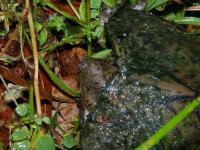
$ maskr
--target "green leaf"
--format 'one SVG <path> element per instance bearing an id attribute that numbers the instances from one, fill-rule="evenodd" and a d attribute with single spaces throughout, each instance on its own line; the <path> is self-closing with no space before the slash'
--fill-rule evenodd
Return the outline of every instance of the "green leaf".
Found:
<path id="1" fill-rule="evenodd" d="M 4 145 L 0 140 L 0 150 L 4 150 Z"/>
<path id="2" fill-rule="evenodd" d="M 86 4 L 85 0 L 82 0 L 80 6 L 79 10 L 80 14 L 80 18 L 82 21 L 86 21 Z"/>
<path id="3" fill-rule="evenodd" d="M 46 116 L 42 118 L 42 121 L 45 123 L 50 125 L 51 123 L 51 121 L 49 117 Z"/>
<path id="4" fill-rule="evenodd" d="M 18 115 L 22 117 L 26 115 L 28 112 L 28 108 L 26 104 L 21 104 L 17 106 L 16 111 Z"/>
<path id="5" fill-rule="evenodd" d="M 100 26 L 100 22 L 96 20 L 95 21 L 91 21 L 89 30 L 93 30 L 97 27 Z"/>
<path id="6" fill-rule="evenodd" d="M 92 34 L 94 37 L 100 38 L 101 34 L 102 35 L 104 28 L 101 26 L 100 26 L 96 28 L 94 33 L 93 31 Z"/>
<path id="7" fill-rule="evenodd" d="M 171 0 L 148 0 L 146 7 L 146 11 L 149 11 L 157 7 L 162 5 L 163 4 L 167 3 L 167 2 Z"/>
<path id="8" fill-rule="evenodd" d="M 36 0 L 36 2 L 38 5 L 41 1 L 42 0 Z"/>
<path id="9" fill-rule="evenodd" d="M 99 52 L 92 55 L 91 57 L 93 58 L 100 59 L 104 59 L 110 57 L 112 54 L 112 49 L 106 49 L 108 50 L 103 50 Z"/>
<path id="10" fill-rule="evenodd" d="M 138 3 L 139 0 L 129 0 L 129 1 L 131 4 L 135 4 Z"/>
<path id="11" fill-rule="evenodd" d="M 63 144 L 66 148 L 70 148 L 74 147 L 77 143 L 75 139 L 70 135 L 66 135 L 65 137 L 64 135 Z"/>
<path id="12" fill-rule="evenodd" d="M 36 21 L 34 23 L 34 28 L 37 33 L 40 31 L 41 31 L 42 27 L 43 28 L 42 24 Z"/>
<path id="13" fill-rule="evenodd" d="M 90 0 L 90 7 L 95 9 L 99 9 L 101 5 L 101 2 L 103 1 L 99 0 Z"/>
<path id="14" fill-rule="evenodd" d="M 164 11 L 166 6 L 166 4 L 162 4 L 164 5 L 161 5 L 155 8 L 157 11 Z"/>
<path id="15" fill-rule="evenodd" d="M 115 0 L 102 0 L 103 3 L 110 7 L 114 7 L 117 3 L 117 1 Z"/>
<path id="16" fill-rule="evenodd" d="M 173 21 L 178 24 L 183 24 L 188 25 L 186 24 L 195 25 L 200 25 L 200 18 L 196 17 L 177 17 L 179 18 L 174 18 L 174 20 Z"/>
<path id="17" fill-rule="evenodd" d="M 73 121 L 74 129 L 75 132 L 78 128 L 80 124 L 79 118 L 77 117 L 75 117 Z"/>
<path id="18" fill-rule="evenodd" d="M 19 142 L 14 142 L 11 147 L 11 150 L 29 150 L 30 148 L 30 142 L 27 140 Z"/>
<path id="19" fill-rule="evenodd" d="M 48 36 L 48 32 L 46 28 L 43 28 L 40 32 L 38 36 L 38 40 L 40 45 L 41 46 L 46 43 Z"/>
<path id="20" fill-rule="evenodd" d="M 26 126 L 22 126 L 24 127 L 18 128 L 12 133 L 11 137 L 12 141 L 20 141 L 24 140 L 30 136 L 30 133 L 27 127 Z"/>
<path id="21" fill-rule="evenodd" d="M 37 141 L 35 146 L 35 150 L 55 150 L 55 144 L 53 138 L 49 135 L 48 134 L 41 136 Z"/>
<path id="22" fill-rule="evenodd" d="M 181 11 L 176 12 L 176 16 L 177 18 L 181 18 L 185 16 L 185 11 L 183 10 L 179 10 Z"/>
<path id="23" fill-rule="evenodd" d="M 2 30 L 4 31 L 0 31 L 0 36 L 6 36 L 9 32 L 9 30 Z"/>
<path id="24" fill-rule="evenodd" d="M 42 120 L 40 116 L 36 115 L 34 115 L 34 120 L 37 125 L 42 125 Z"/>
<path id="25" fill-rule="evenodd" d="M 165 19 L 171 21 L 175 20 L 176 16 L 174 12 L 170 12 L 172 13 L 168 13 L 168 14 L 164 16 Z"/>
<path id="26" fill-rule="evenodd" d="M 65 29 L 66 25 L 65 22 L 65 18 L 64 17 L 55 15 L 56 16 L 52 16 L 47 24 L 47 27 L 51 28 L 55 28 L 58 32 L 61 31 L 67 30 Z"/>
<path id="27" fill-rule="evenodd" d="M 99 11 L 96 9 L 91 9 L 91 18 L 95 18 L 99 15 Z"/>

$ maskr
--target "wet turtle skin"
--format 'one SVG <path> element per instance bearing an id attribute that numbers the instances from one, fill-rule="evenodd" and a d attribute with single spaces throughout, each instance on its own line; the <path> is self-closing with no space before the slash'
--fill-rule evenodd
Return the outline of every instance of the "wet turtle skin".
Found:
<path id="1" fill-rule="evenodd" d="M 107 33 L 110 42 L 117 55 L 117 61 L 112 64 L 117 66 L 117 71 L 107 81 L 104 75 L 110 67 L 104 67 L 109 64 L 106 60 L 105 63 L 93 60 L 84 61 L 81 67 L 81 84 L 84 92 L 83 97 L 85 103 L 89 102 L 92 107 L 83 126 L 81 137 L 81 147 L 85 150 L 108 150 L 112 149 L 121 150 L 127 150 L 135 148 L 146 140 L 176 114 L 198 94 L 200 90 L 199 82 L 200 50 L 199 46 L 200 41 L 199 37 L 189 35 L 184 33 L 176 26 L 152 14 L 141 11 L 133 10 L 127 7 L 123 7 L 110 19 L 106 25 Z M 196 110 L 181 123 L 165 138 L 158 143 L 153 149 L 167 150 L 170 149 L 187 149 L 196 150 L 200 149 L 200 127 L 199 118 Z M 96 64 L 97 74 L 89 74 L 93 71 L 87 71 L 87 66 L 92 66 L 93 62 Z M 91 83 L 95 83 L 100 86 L 96 89 L 91 87 Z M 82 82 L 84 78 L 87 78 L 87 82 Z M 97 91 L 92 92 L 92 88 Z M 94 105 L 91 104 L 94 101 Z"/>

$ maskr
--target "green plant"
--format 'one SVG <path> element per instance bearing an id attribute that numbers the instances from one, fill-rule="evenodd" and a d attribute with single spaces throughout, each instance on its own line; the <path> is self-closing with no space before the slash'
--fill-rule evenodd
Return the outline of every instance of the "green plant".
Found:
<path id="1" fill-rule="evenodd" d="M 31 56 L 26 60 L 23 55 L 16 57 L 9 56 L 3 52 L 0 53 L 0 59 L 6 66 L 14 64 L 17 60 L 23 60 L 26 65 L 29 66 L 28 59 L 34 58 L 34 65 L 37 66 L 35 70 L 34 77 L 29 77 L 30 87 L 25 87 L 12 84 L 7 85 L 2 76 L 0 76 L 6 90 L 3 94 L 5 102 L 9 102 L 13 101 L 16 105 L 15 111 L 20 121 L 12 126 L 12 132 L 10 136 L 11 142 L 11 148 L 17 150 L 35 149 L 39 150 L 43 149 L 54 150 L 56 147 L 68 149 L 78 148 L 79 136 L 80 132 L 78 128 L 79 120 L 75 119 L 76 126 L 71 134 L 65 133 L 63 136 L 62 145 L 56 145 L 56 141 L 55 136 L 50 129 L 60 126 L 55 122 L 56 115 L 51 118 L 41 115 L 40 100 L 39 90 L 38 87 L 38 62 L 43 69 L 55 85 L 65 93 L 70 95 L 73 97 L 80 97 L 80 93 L 76 90 L 65 83 L 54 73 L 52 69 L 45 60 L 45 56 L 49 55 L 59 48 L 68 44 L 73 45 L 79 44 L 86 46 L 88 57 L 100 59 L 104 59 L 112 55 L 112 50 L 107 48 L 101 41 L 104 35 L 104 28 L 99 19 L 102 6 L 111 7 L 115 7 L 121 0 L 81 0 L 79 9 L 76 8 L 70 0 L 65 1 L 73 11 L 75 15 L 73 16 L 62 10 L 50 0 L 33 0 L 33 5 L 30 5 L 30 1 L 27 0 L 21 4 L 16 1 L 1 0 L 1 20 L 3 23 L 3 29 L 0 33 L 1 36 L 8 36 L 8 32 L 11 35 L 4 49 L 5 52 L 13 40 L 19 40 L 22 52 L 25 41 L 27 40 L 35 56 Z M 198 8 L 200 3 L 196 2 L 192 3 L 188 6 L 180 3 L 181 9 L 162 14 L 169 5 L 172 5 L 176 2 L 168 0 L 148 0 L 145 9 L 148 11 L 157 11 L 161 12 L 161 16 L 178 24 L 189 25 L 200 25 L 200 20 L 199 16 L 192 16 L 192 13 L 186 13 Z M 149 149 L 165 136 L 192 111 L 199 106 L 199 97 L 185 108 L 147 141 L 137 148 L 138 150 Z M 44 20 L 37 16 L 37 11 L 43 8 L 50 9 L 57 13 L 50 16 L 48 20 Z M 28 90 L 29 96 L 28 101 L 23 103 L 18 103 L 17 99 L 23 96 L 24 92 Z M 48 41 L 54 33 L 61 35 L 53 43 Z M 15 29 L 11 30 L 10 29 L 12 21 L 17 22 Z M 138 0 L 129 0 L 133 3 L 141 2 Z M 194 33 L 199 33 L 199 29 L 193 29 Z M 98 49 L 93 48 L 98 44 Z M 0 149 L 3 147 L 0 142 Z M 28 9 L 31 13 L 27 13 Z M 35 106 L 35 99 L 37 99 Z M 29 6 L 35 6 L 32 8 Z"/>

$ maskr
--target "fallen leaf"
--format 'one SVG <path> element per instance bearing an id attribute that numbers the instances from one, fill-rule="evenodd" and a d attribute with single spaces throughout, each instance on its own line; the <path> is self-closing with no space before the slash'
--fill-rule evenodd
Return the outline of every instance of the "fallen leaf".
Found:
<path id="1" fill-rule="evenodd" d="M 59 105 L 58 110 L 59 114 L 58 112 L 57 119 L 57 123 L 61 128 L 64 132 L 63 134 L 70 133 L 72 132 L 75 126 L 74 123 L 75 119 L 79 116 L 79 109 L 76 103 L 71 104 L 69 103 L 63 103 L 53 102 L 54 107 L 55 106 Z"/>
<path id="2" fill-rule="evenodd" d="M 87 54 L 85 50 L 79 47 L 75 47 L 77 48 L 74 48 L 70 50 L 65 50 L 59 53 L 58 56 L 59 61 L 60 65 L 60 70 L 61 76 L 72 75 L 73 75 L 77 76 L 79 72 L 79 67 L 81 60 L 84 60 L 82 59 L 86 58 Z"/>
<path id="3" fill-rule="evenodd" d="M 5 79 L 17 85 L 24 86 L 24 87 L 28 87 L 29 84 L 28 83 L 25 79 L 15 73 L 14 71 L 2 66 L 0 66 L 0 73 L 4 79 Z"/>
<path id="4" fill-rule="evenodd" d="M 9 149 L 9 130 L 4 129 L 0 128 L 0 136 L 1 134 L 0 138 L 0 142 L 3 144 L 3 148 L 6 150 L 7 149 Z"/>
<path id="5" fill-rule="evenodd" d="M 67 102 L 66 103 L 54 102 L 52 102 L 52 104 L 54 108 L 58 108 L 58 113 L 59 111 L 57 118 L 57 122 L 61 128 L 65 133 L 69 133 L 73 131 L 74 127 L 74 124 L 73 124 L 75 117 L 76 119 L 79 115 L 79 109 L 77 105 L 77 104 L 73 98 L 67 95 L 65 95 L 59 91 L 54 87 L 52 91 L 52 95 L 56 97 L 58 97 L 63 100 Z M 66 77 L 62 77 L 62 80 L 70 86 L 78 90 L 78 83 L 77 78 L 74 78 L 74 76 L 64 76 Z"/>

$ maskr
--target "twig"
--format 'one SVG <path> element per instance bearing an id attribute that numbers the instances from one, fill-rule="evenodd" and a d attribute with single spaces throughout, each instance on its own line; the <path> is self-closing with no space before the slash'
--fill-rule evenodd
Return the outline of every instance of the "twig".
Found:
<path id="1" fill-rule="evenodd" d="M 26 0 L 26 8 L 29 10 L 28 15 L 28 21 L 30 32 L 31 40 L 33 51 L 34 63 L 35 67 L 34 72 L 34 90 L 36 102 L 36 106 L 38 115 L 41 116 L 42 114 L 41 103 L 40 99 L 39 86 L 38 75 L 39 71 L 38 56 L 37 45 L 35 33 L 33 24 L 33 20 L 30 6 L 30 1 L 28 0 Z"/>
<path id="2" fill-rule="evenodd" d="M 67 0 L 68 3 L 75 14 L 80 21 L 80 15 L 79 14 L 71 2 L 71 0 Z"/>

